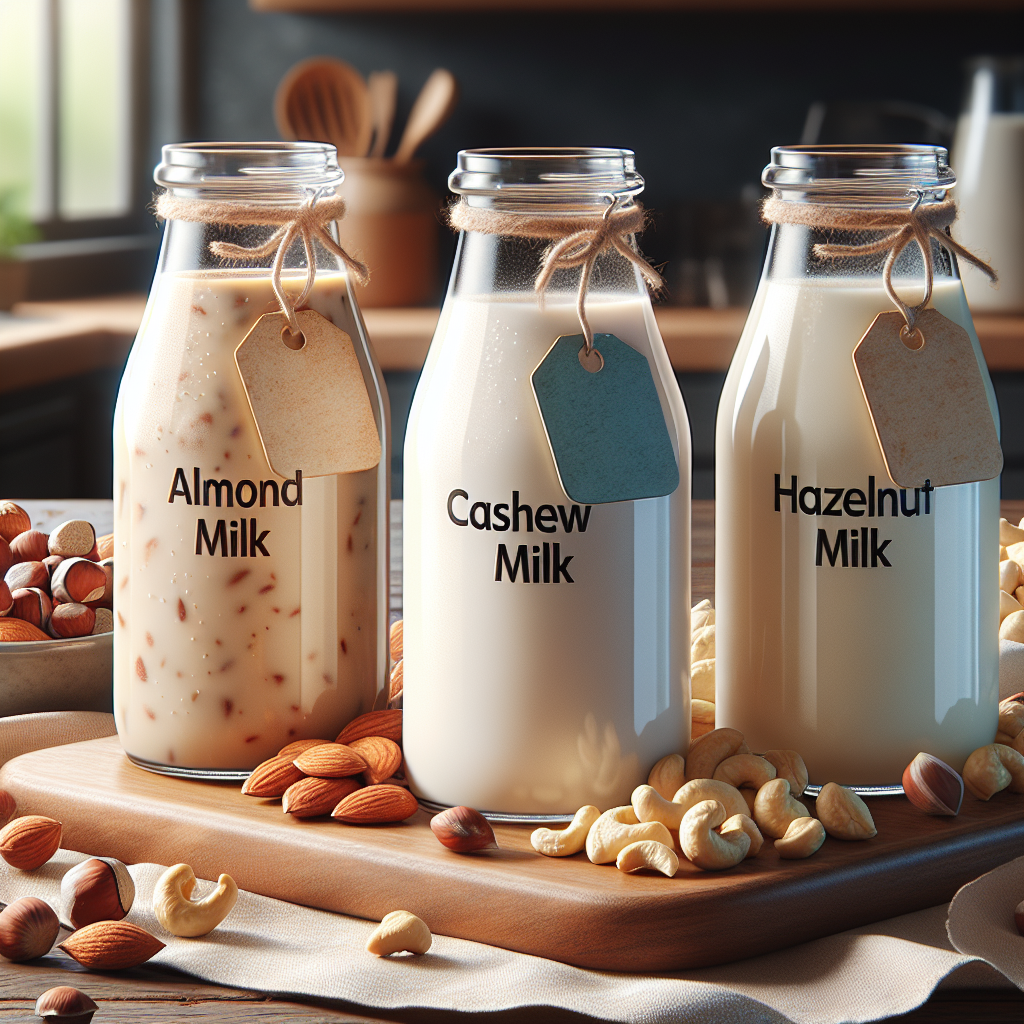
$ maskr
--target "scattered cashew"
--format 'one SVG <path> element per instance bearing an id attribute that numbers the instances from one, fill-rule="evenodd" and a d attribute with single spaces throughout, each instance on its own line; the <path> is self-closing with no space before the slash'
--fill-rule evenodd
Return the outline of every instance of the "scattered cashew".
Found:
<path id="1" fill-rule="evenodd" d="M 1012 612 L 1004 618 L 1000 624 L 998 634 L 1000 639 L 1010 640 L 1019 643 L 1024 643 L 1024 609 L 1018 612 Z"/>
<path id="2" fill-rule="evenodd" d="M 531 843 L 536 851 L 549 857 L 562 857 L 576 854 L 584 848 L 589 831 L 600 815 L 599 809 L 592 805 L 586 805 L 577 811 L 568 827 L 563 830 L 554 830 L 544 827 L 536 829 L 531 835 Z"/>
<path id="3" fill-rule="evenodd" d="M 723 781 L 739 789 L 745 787 L 757 790 L 767 782 L 775 778 L 777 774 L 776 768 L 763 757 L 752 754 L 737 754 L 722 761 L 713 774 L 714 780 Z"/>
<path id="4" fill-rule="evenodd" d="M 671 800 L 667 800 L 663 797 L 650 785 L 641 785 L 634 790 L 631 797 L 631 806 L 639 822 L 659 821 L 670 830 L 678 830 L 685 808 Z"/>
<path id="5" fill-rule="evenodd" d="M 398 952 L 408 952 L 416 954 L 427 953 L 432 943 L 431 932 L 424 921 L 408 911 L 398 910 L 387 914 L 369 937 L 366 946 L 367 951 L 381 957 Z"/>
<path id="6" fill-rule="evenodd" d="M 661 758 L 652 769 L 649 775 L 648 784 L 667 800 L 671 800 L 675 793 L 685 782 L 685 761 L 681 755 L 673 753 Z"/>
<path id="7" fill-rule="evenodd" d="M 998 730 L 1012 737 L 1019 735 L 1024 729 L 1024 702 L 1010 698 L 999 702 Z"/>
<path id="8" fill-rule="evenodd" d="M 720 834 L 725 836 L 738 830 L 746 834 L 751 842 L 746 857 L 754 857 L 759 853 L 763 845 L 763 837 L 755 823 L 748 815 L 738 814 L 727 818 L 719 829 Z"/>
<path id="9" fill-rule="evenodd" d="M 1013 597 L 1000 588 L 999 595 L 999 604 L 1000 624 L 1009 615 L 1015 612 L 1023 610 L 1015 595 Z"/>
<path id="10" fill-rule="evenodd" d="M 784 836 L 775 841 L 774 846 L 782 859 L 801 859 L 809 857 L 820 848 L 826 837 L 825 829 L 818 819 L 809 816 L 795 819 L 789 825 Z"/>
<path id="11" fill-rule="evenodd" d="M 792 821 L 798 818 L 808 816 L 808 809 L 791 795 L 790 783 L 785 778 L 776 778 L 761 786 L 757 793 L 754 808 L 754 819 L 761 831 L 770 837 L 776 839 L 783 837 Z"/>
<path id="12" fill-rule="evenodd" d="M 674 850 L 669 846 L 653 840 L 646 840 L 632 843 L 622 849 L 616 859 L 616 867 L 627 874 L 643 870 L 657 871 L 669 877 L 673 877 L 678 869 L 680 861 Z"/>
<path id="13" fill-rule="evenodd" d="M 683 809 L 683 814 L 698 803 L 707 800 L 715 800 L 722 804 L 728 816 L 748 813 L 748 807 L 741 791 L 725 782 L 703 778 L 693 780 L 685 784 L 673 797 L 673 803 L 679 804 Z"/>
<path id="14" fill-rule="evenodd" d="M 719 728 L 703 736 L 691 745 L 686 760 L 687 779 L 712 778 L 715 770 L 724 759 L 739 753 L 750 753 L 743 736 L 738 730 L 728 728 Z"/>
<path id="15" fill-rule="evenodd" d="M 703 699 L 694 697 L 691 701 L 691 718 L 692 722 L 709 726 L 713 730 L 716 710 L 714 702 Z"/>
<path id="16" fill-rule="evenodd" d="M 996 735 L 994 741 L 997 744 L 1006 745 L 1024 756 L 1024 732 L 1018 733 L 1015 737 L 1000 731 Z"/>
<path id="17" fill-rule="evenodd" d="M 713 623 L 704 626 L 691 634 L 691 663 L 706 659 L 714 659 L 716 651 L 715 636 L 716 627 Z"/>
<path id="18" fill-rule="evenodd" d="M 153 909 L 160 924 L 171 934 L 181 937 L 194 937 L 206 935 L 225 919 L 236 903 L 238 892 L 236 884 L 228 874 L 219 875 L 217 888 L 201 900 L 193 902 L 190 898 L 196 884 L 196 877 L 191 867 L 182 862 L 167 869 L 156 883 L 153 898 Z"/>
<path id="19" fill-rule="evenodd" d="M 630 805 L 613 808 L 601 814 L 590 828 L 586 841 L 586 850 L 589 858 L 595 865 L 614 862 L 621 850 L 632 843 L 647 840 L 653 840 L 671 847 L 673 843 L 671 835 L 665 825 L 656 821 L 640 823 Z"/>
<path id="20" fill-rule="evenodd" d="M 746 856 L 751 845 L 749 835 L 742 829 L 734 829 L 726 834 L 720 834 L 714 830 L 726 821 L 726 811 L 717 800 L 704 800 L 691 807 L 683 817 L 680 830 L 680 844 L 684 853 L 690 861 L 705 870 L 722 870 L 739 864 Z"/>
<path id="21" fill-rule="evenodd" d="M 714 704 L 715 694 L 715 657 L 710 657 L 705 659 L 691 661 L 691 697 Z"/>
<path id="22" fill-rule="evenodd" d="M 1024 530 L 1019 527 L 1012 524 L 1004 518 L 1000 518 L 999 523 L 999 542 L 1001 546 L 1007 546 L 1015 543 L 1024 542 Z"/>
<path id="23" fill-rule="evenodd" d="M 803 794 L 808 782 L 808 771 L 801 755 L 796 750 L 774 749 L 765 752 L 762 756 L 775 767 L 778 777 L 784 778 L 790 783 L 791 793 L 796 798 Z"/>
<path id="24" fill-rule="evenodd" d="M 975 750 L 968 758 L 964 766 L 963 775 L 964 782 L 969 791 L 978 799 L 987 801 L 996 793 L 1006 789 L 1016 793 L 1024 793 L 1024 755 L 1007 745 L 998 743 L 992 743 Z"/>
<path id="25" fill-rule="evenodd" d="M 1009 558 L 1015 561 L 1019 564 L 1024 564 L 1024 542 L 1016 542 L 1009 545 L 1002 545 L 1006 550 L 1006 555 L 1000 558 L 1001 561 Z"/>
<path id="26" fill-rule="evenodd" d="M 815 807 L 819 818 L 827 833 L 835 838 L 847 840 L 862 840 L 871 838 L 877 834 L 870 812 L 863 800 L 853 790 L 830 782 L 823 786 L 816 799 Z"/>
<path id="27" fill-rule="evenodd" d="M 691 637 L 700 629 L 707 625 L 715 624 L 715 610 L 712 606 L 710 600 L 704 599 L 691 609 Z"/>
<path id="28" fill-rule="evenodd" d="M 1001 590 L 1012 595 L 1024 581 L 1021 567 L 1014 559 L 1007 559 L 1000 562 L 999 567 L 999 586 Z"/>

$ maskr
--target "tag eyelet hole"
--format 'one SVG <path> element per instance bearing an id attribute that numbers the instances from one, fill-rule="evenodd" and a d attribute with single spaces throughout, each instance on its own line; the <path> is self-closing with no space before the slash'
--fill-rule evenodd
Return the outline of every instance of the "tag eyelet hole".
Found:
<path id="1" fill-rule="evenodd" d="M 582 367 L 589 373 L 596 373 L 601 371 L 604 366 L 604 359 L 600 352 L 596 349 L 592 349 L 588 356 L 585 345 L 579 349 L 578 359 Z"/>
<path id="2" fill-rule="evenodd" d="M 305 335 L 301 332 L 295 333 L 286 325 L 281 332 L 281 337 L 283 342 L 289 349 L 296 350 L 301 350 L 304 346 L 306 342 Z"/>
<path id="3" fill-rule="evenodd" d="M 919 351 L 925 345 L 925 339 L 923 333 L 918 326 L 910 330 L 905 324 L 899 331 L 900 339 L 907 348 L 913 351 Z"/>

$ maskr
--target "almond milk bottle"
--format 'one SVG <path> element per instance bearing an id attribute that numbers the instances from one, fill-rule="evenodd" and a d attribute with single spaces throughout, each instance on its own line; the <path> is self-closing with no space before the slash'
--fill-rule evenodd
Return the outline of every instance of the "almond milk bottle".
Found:
<path id="1" fill-rule="evenodd" d="M 587 503 L 570 499 L 560 481 L 530 378 L 560 336 L 579 334 L 579 270 L 557 270 L 540 305 L 535 285 L 547 244 L 534 238 L 464 230 L 451 284 L 413 402 L 405 447 L 404 556 L 404 743 L 409 782 L 427 805 L 468 804 L 496 817 L 565 818 L 587 803 L 606 808 L 625 803 L 662 755 L 687 748 L 689 736 L 689 430 L 685 410 L 641 275 L 619 252 L 606 250 L 596 259 L 584 305 L 593 331 L 613 335 L 644 357 L 653 379 L 680 478 L 674 492 L 640 500 Z M 628 151 L 607 150 L 464 151 L 449 182 L 468 207 L 523 218 L 599 218 L 613 200 L 627 209 L 643 186 Z"/>
<path id="2" fill-rule="evenodd" d="M 803 753 L 814 785 L 834 781 L 867 792 L 898 791 L 903 768 L 922 750 L 961 770 L 967 756 L 994 736 L 998 687 L 997 535 L 999 479 L 944 487 L 898 488 L 888 475 L 851 355 L 877 314 L 894 308 L 882 282 L 887 251 L 828 260 L 813 253 L 815 242 L 864 246 L 888 232 L 828 230 L 791 222 L 775 223 L 765 270 L 724 387 L 717 418 L 716 481 L 717 724 L 742 730 L 752 750 L 789 747 Z M 775 149 L 763 180 L 785 204 L 827 204 L 842 211 L 904 209 L 941 202 L 956 182 L 943 150 L 931 147 L 791 147 Z M 997 418 L 995 400 L 952 254 L 933 240 L 933 307 L 969 333 L 992 413 Z M 920 303 L 925 275 L 920 253 L 913 243 L 898 258 L 891 281 L 906 303 Z"/>
<path id="3" fill-rule="evenodd" d="M 132 761 L 159 772 L 229 778 L 245 774 L 293 739 L 334 736 L 353 716 L 371 709 L 386 679 L 388 442 L 388 400 L 345 275 L 334 256 L 314 242 L 317 272 L 306 304 L 351 336 L 381 440 L 382 456 L 377 468 L 343 475 L 306 476 L 298 464 L 282 475 L 271 468 L 234 357 L 235 350 L 263 314 L 281 310 L 271 279 L 272 253 L 227 266 L 209 250 L 211 241 L 226 240 L 249 247 L 268 240 L 275 226 L 201 222 L 184 206 L 181 220 L 168 220 L 149 304 L 121 384 L 114 423 L 115 538 L 120 576 L 115 583 L 114 710 L 120 740 Z M 259 211 L 261 205 L 298 208 L 312 192 L 328 196 L 343 178 L 332 146 L 304 144 L 198 144 L 166 147 L 155 181 L 187 204 L 234 202 Z M 286 253 L 281 286 L 294 300 L 308 283 L 303 246 L 299 241 Z"/>

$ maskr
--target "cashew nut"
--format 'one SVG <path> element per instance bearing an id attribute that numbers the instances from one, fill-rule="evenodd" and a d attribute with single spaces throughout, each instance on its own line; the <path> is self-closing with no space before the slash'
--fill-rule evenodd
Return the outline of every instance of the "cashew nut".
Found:
<path id="1" fill-rule="evenodd" d="M 1012 595 L 1024 581 L 1021 566 L 1014 559 L 1006 559 L 999 562 L 999 586 L 1001 590 Z"/>
<path id="2" fill-rule="evenodd" d="M 399 910 L 387 914 L 368 938 L 366 946 L 367 951 L 381 957 L 398 952 L 408 952 L 416 954 L 427 953 L 432 943 L 431 931 L 423 920 L 407 911 Z"/>
<path id="3" fill-rule="evenodd" d="M 759 853 L 763 845 L 763 837 L 755 823 L 747 814 L 738 814 L 727 818 L 718 831 L 724 836 L 738 830 L 746 834 L 750 840 L 750 846 L 746 856 L 753 857 Z"/>
<path id="4" fill-rule="evenodd" d="M 657 871 L 669 877 L 673 877 L 678 869 L 679 859 L 672 847 L 656 841 L 646 840 L 629 844 L 620 851 L 616 859 L 616 867 L 627 874 L 643 870 Z"/>
<path id="5" fill-rule="evenodd" d="M 715 641 L 716 628 L 714 624 L 708 624 L 691 634 L 691 663 L 706 659 L 714 659 L 716 650 Z"/>
<path id="6" fill-rule="evenodd" d="M 652 769 L 649 775 L 648 784 L 667 800 L 671 800 L 673 796 L 685 782 L 685 761 L 681 755 L 674 753 L 661 758 Z"/>
<path id="7" fill-rule="evenodd" d="M 784 778 L 790 783 L 791 793 L 794 797 L 802 796 L 808 782 L 808 772 L 802 757 L 796 750 L 774 749 L 765 752 L 762 756 L 775 767 L 778 777 Z"/>
<path id="8" fill-rule="evenodd" d="M 1017 541 L 1011 544 L 1000 546 L 1006 548 L 1006 554 L 1001 556 L 1000 561 L 1004 560 L 1008 558 L 1018 562 L 1018 564 L 1024 565 L 1024 542 Z"/>
<path id="9" fill-rule="evenodd" d="M 790 783 L 786 779 L 777 777 L 764 785 L 758 790 L 754 806 L 754 819 L 763 833 L 775 839 L 783 838 L 792 821 L 798 818 L 808 816 L 808 809 L 791 795 Z"/>
<path id="10" fill-rule="evenodd" d="M 1000 589 L 999 594 L 999 608 L 1000 624 L 1009 615 L 1017 611 L 1021 611 L 1022 607 L 1015 597 Z"/>
<path id="11" fill-rule="evenodd" d="M 589 831 L 600 815 L 598 808 L 592 805 L 586 805 L 578 810 L 569 826 L 563 830 L 554 830 L 544 827 L 536 829 L 531 835 L 531 843 L 536 851 L 549 857 L 562 857 L 576 854 L 584 848 Z"/>
<path id="12" fill-rule="evenodd" d="M 1018 736 L 1024 729 L 1024 703 L 1020 699 L 1008 698 L 999 702 L 998 730 L 1012 738 Z"/>
<path id="13" fill-rule="evenodd" d="M 723 781 L 739 789 L 745 787 L 757 790 L 763 785 L 777 776 L 776 768 L 763 757 L 752 754 L 738 754 L 727 758 L 719 764 L 713 775 L 714 780 Z"/>
<path id="14" fill-rule="evenodd" d="M 1013 641 L 1019 643 L 1024 643 L 1024 608 L 1020 611 L 1015 611 L 1010 613 L 1001 621 L 998 633 L 999 639 Z"/>
<path id="15" fill-rule="evenodd" d="M 998 743 L 992 743 L 975 750 L 968 758 L 964 766 L 963 776 L 964 782 L 970 792 L 980 800 L 987 801 L 996 793 L 1006 788 L 1015 793 L 1024 792 L 1024 755 L 1007 745 Z"/>
<path id="16" fill-rule="evenodd" d="M 621 850 L 632 843 L 647 840 L 653 840 L 671 847 L 673 843 L 672 837 L 665 825 L 657 821 L 640 823 L 631 806 L 625 805 L 610 809 L 599 816 L 590 829 L 586 841 L 586 850 L 589 858 L 595 865 L 614 862 Z"/>
<path id="17" fill-rule="evenodd" d="M 720 870 L 738 865 L 748 853 L 751 844 L 749 835 L 742 829 L 734 829 L 725 834 L 713 831 L 726 821 L 726 811 L 717 800 L 704 800 L 691 807 L 684 816 L 680 830 L 680 843 L 683 851 L 689 860 L 704 870 Z"/>
<path id="18" fill-rule="evenodd" d="M 809 816 L 795 819 L 789 825 L 784 836 L 775 841 L 774 846 L 782 859 L 801 859 L 809 857 L 820 848 L 826 837 L 825 829 L 819 820 Z"/>
<path id="19" fill-rule="evenodd" d="M 686 760 L 687 779 L 712 778 L 715 770 L 724 759 L 739 753 L 750 753 L 741 732 L 730 728 L 719 728 L 701 737 L 691 745 Z"/>
<path id="20" fill-rule="evenodd" d="M 871 838 L 877 834 L 871 814 L 863 800 L 852 790 L 834 783 L 828 783 L 823 786 L 816 799 L 816 809 L 818 817 L 829 835 L 839 839 L 850 840 L 862 840 Z"/>
<path id="21" fill-rule="evenodd" d="M 691 664 L 691 697 L 697 699 L 711 703 L 715 702 L 715 657 L 710 657 L 705 659 L 693 660 Z"/>
<path id="22" fill-rule="evenodd" d="M 728 816 L 748 813 L 748 806 L 740 791 L 726 783 L 709 779 L 696 779 L 685 784 L 673 797 L 673 803 L 681 805 L 683 814 L 698 803 L 707 800 L 715 800 L 721 803 Z"/>
<path id="23" fill-rule="evenodd" d="M 692 722 L 709 728 L 707 734 L 714 728 L 716 709 L 713 702 L 701 698 L 693 697 L 691 701 L 691 716 Z"/>
<path id="24" fill-rule="evenodd" d="M 700 629 L 705 626 L 715 623 L 715 611 L 709 599 L 704 599 L 691 609 L 691 637 Z"/>
<path id="25" fill-rule="evenodd" d="M 171 934 L 181 937 L 196 937 L 208 934 L 226 918 L 236 903 L 238 892 L 237 885 L 228 874 L 219 875 L 217 888 L 202 899 L 194 902 L 190 898 L 196 884 L 196 877 L 191 867 L 182 862 L 167 869 L 156 883 L 153 898 L 153 909 L 160 924 Z"/>
<path id="26" fill-rule="evenodd" d="M 1007 546 L 1015 543 L 1024 542 L 1024 530 L 1019 527 L 1012 524 L 1004 518 L 1000 518 L 999 523 L 999 542 L 1001 546 Z"/>
<path id="27" fill-rule="evenodd" d="M 643 822 L 659 821 L 670 830 L 677 830 L 686 809 L 673 801 L 665 799 L 651 785 L 641 785 L 634 790 L 631 797 L 631 804 L 638 821 Z"/>

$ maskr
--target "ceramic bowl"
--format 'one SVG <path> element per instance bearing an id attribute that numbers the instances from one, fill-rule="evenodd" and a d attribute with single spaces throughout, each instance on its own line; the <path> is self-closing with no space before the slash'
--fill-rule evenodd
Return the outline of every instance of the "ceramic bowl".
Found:
<path id="1" fill-rule="evenodd" d="M 7 642 L 0 644 L 0 716 L 49 711 L 112 711 L 112 646 L 113 632 L 80 638 L 24 642 Z"/>

